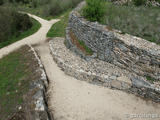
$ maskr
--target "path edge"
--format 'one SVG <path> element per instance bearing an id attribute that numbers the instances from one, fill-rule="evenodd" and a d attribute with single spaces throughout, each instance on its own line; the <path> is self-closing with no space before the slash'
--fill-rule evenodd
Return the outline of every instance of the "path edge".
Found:
<path id="1" fill-rule="evenodd" d="M 30 45 L 27 45 L 31 48 L 31 52 L 32 51 L 34 55 L 36 60 L 37 60 L 39 67 L 40 72 L 41 70 L 41 76 L 40 81 L 39 79 L 37 83 L 33 83 L 37 85 L 33 86 L 36 88 L 38 87 L 39 89 L 34 95 L 35 97 L 38 93 L 38 97 L 34 99 L 36 101 L 34 102 L 36 106 L 35 109 L 35 113 L 38 113 L 39 115 L 37 119 L 41 120 L 40 119 L 42 118 L 40 118 L 41 114 L 46 114 L 46 116 L 45 120 L 53 120 L 53 116 L 48 106 L 47 92 L 49 84 L 49 81 L 44 67 L 40 59 L 40 57 L 34 48 Z"/>

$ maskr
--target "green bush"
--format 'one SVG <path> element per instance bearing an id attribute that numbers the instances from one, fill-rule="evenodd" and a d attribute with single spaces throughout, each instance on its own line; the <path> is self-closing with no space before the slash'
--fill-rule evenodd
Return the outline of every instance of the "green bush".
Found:
<path id="1" fill-rule="evenodd" d="M 30 2 L 32 0 L 10 0 L 8 1 L 13 3 L 14 2 L 21 3 L 19 2 L 24 3 L 26 4 Z"/>
<path id="2" fill-rule="evenodd" d="M 0 42 L 2 42 L 6 40 L 7 38 L 8 40 L 8 36 L 10 36 L 12 34 L 13 30 L 12 26 L 11 28 L 12 24 L 12 17 L 10 17 L 9 13 L 10 15 L 10 10 L 9 12 L 8 10 L 6 15 L 4 9 L 1 9 L 0 7 L 0 24 L 1 22 L 0 27 Z"/>
<path id="3" fill-rule="evenodd" d="M 159 3 L 160 3 L 160 0 L 154 0 Z"/>
<path id="4" fill-rule="evenodd" d="M 149 41 L 154 42 L 158 44 L 160 44 L 160 30 L 159 28 L 160 24 L 159 13 L 159 9 L 154 7 L 140 6 L 138 7 L 130 5 L 128 6 L 122 6 L 116 5 L 112 3 L 108 3 L 107 5 L 106 3 L 106 11 L 104 19 L 101 23 L 106 25 L 110 28 L 116 29 L 122 31 L 122 33 L 126 33 L 143 38 Z"/>
<path id="5" fill-rule="evenodd" d="M 3 0 L 0 0 L 0 5 L 1 5 L 5 2 Z"/>
<path id="6" fill-rule="evenodd" d="M 6 8 L 0 7 L 0 24 L 1 22 L 0 27 L 0 42 L 4 42 L 10 38 L 11 36 L 15 35 L 19 35 L 19 33 L 24 31 L 27 30 L 32 27 L 32 23 L 28 15 L 25 15 L 17 12 L 13 9 L 9 8 Z"/>
<path id="7" fill-rule="evenodd" d="M 14 23 L 16 27 L 16 30 L 20 31 L 24 31 L 32 27 L 32 23 L 28 15 L 26 14 L 15 13 L 13 16 L 14 18 Z"/>
<path id="8" fill-rule="evenodd" d="M 145 4 L 147 0 L 133 0 L 134 5 L 137 6 L 145 5 Z"/>
<path id="9" fill-rule="evenodd" d="M 61 5 L 60 7 L 60 2 L 57 0 L 53 0 L 49 6 L 49 15 L 54 15 L 52 16 L 57 15 L 63 11 Z"/>
<path id="10" fill-rule="evenodd" d="M 20 10 L 18 11 L 23 11 L 31 13 L 36 15 L 47 19 L 49 18 L 53 18 L 53 16 L 56 16 L 61 14 L 69 9 L 71 9 L 77 6 L 77 4 L 78 4 L 82 1 L 84 0 L 0 0 L 0 4 L 1 6 L 1 1 L 4 1 L 6 4 L 8 1 L 8 5 L 16 7 L 15 6 Z"/>
<path id="11" fill-rule="evenodd" d="M 45 13 L 47 15 L 56 16 L 64 12 L 64 11 L 68 11 L 66 10 L 76 7 L 78 3 L 82 1 L 83 0 L 60 0 L 62 1 L 58 0 L 51 0 L 47 6 L 48 7 L 44 7 L 43 9 L 43 13 Z"/>
<path id="12" fill-rule="evenodd" d="M 105 4 L 104 0 L 86 0 L 87 5 L 84 7 L 82 12 L 84 13 L 82 13 L 84 17 L 85 17 L 91 21 L 96 21 L 100 22 L 103 18 L 105 14 L 106 10 L 105 9 Z"/>

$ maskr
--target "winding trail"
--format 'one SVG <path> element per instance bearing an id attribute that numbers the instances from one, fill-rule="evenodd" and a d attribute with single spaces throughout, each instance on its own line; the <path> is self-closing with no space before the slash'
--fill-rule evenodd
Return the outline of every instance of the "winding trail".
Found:
<path id="1" fill-rule="evenodd" d="M 38 32 L 33 35 L 26 38 L 22 40 L 12 44 L 4 48 L 0 49 L 0 58 L 5 55 L 22 46 L 26 44 L 35 45 L 33 46 L 38 53 L 45 68 L 48 77 L 50 82 L 49 90 L 48 92 L 50 96 L 49 105 L 50 109 L 52 109 L 55 120 L 129 120 L 131 119 L 126 117 L 135 117 L 134 114 L 155 114 L 159 116 L 153 120 L 160 120 L 160 109 L 160 105 L 156 103 L 152 103 L 151 101 L 145 101 L 133 95 L 125 93 L 121 91 L 113 90 L 106 88 L 90 84 L 83 81 L 76 80 L 76 79 L 66 75 L 64 73 L 56 64 L 53 60 L 50 52 L 48 42 L 44 40 L 46 40 L 46 34 L 50 28 L 52 24 L 53 24 L 59 20 L 47 21 L 35 16 L 29 15 L 37 20 L 43 25 Z M 148 120 L 148 118 L 136 118 L 132 120 Z M 63 38 L 54 38 L 56 39 L 63 40 Z M 126 115 L 130 113 L 130 116 Z"/>
<path id="2" fill-rule="evenodd" d="M 56 19 L 49 21 L 43 19 L 34 15 L 29 14 L 27 14 L 31 17 L 35 19 L 40 22 L 41 26 L 41 27 L 37 32 L 30 36 L 25 38 L 10 45 L 0 49 L 0 58 L 1 58 L 5 55 L 6 55 L 15 50 L 26 44 L 32 45 L 35 44 L 40 44 L 38 43 L 42 42 L 46 40 L 46 35 L 49 30 L 53 24 L 57 22 L 58 21 L 60 20 L 58 19 Z"/>

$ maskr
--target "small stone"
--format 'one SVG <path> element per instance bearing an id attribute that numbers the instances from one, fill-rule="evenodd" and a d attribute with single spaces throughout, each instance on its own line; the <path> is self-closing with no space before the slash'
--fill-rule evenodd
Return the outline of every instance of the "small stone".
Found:
<path id="1" fill-rule="evenodd" d="M 19 81 L 18 86 L 21 86 L 21 83 Z"/>
<path id="2" fill-rule="evenodd" d="M 125 45 L 121 44 L 119 44 L 119 48 L 124 52 L 127 52 L 128 50 L 128 49 Z"/>
<path id="3" fill-rule="evenodd" d="M 88 75 L 90 76 L 92 74 L 89 70 Z"/>
<path id="4" fill-rule="evenodd" d="M 144 87 L 150 87 L 151 85 L 149 82 L 145 81 L 141 78 L 138 77 L 134 77 L 130 79 L 132 79 L 132 84 L 136 86 L 141 88 Z"/>
<path id="5" fill-rule="evenodd" d="M 111 85 L 113 88 L 121 89 L 122 88 L 121 83 L 121 82 L 116 80 L 112 80 Z"/>
<path id="6" fill-rule="evenodd" d="M 110 79 L 115 80 L 118 78 L 115 76 L 110 76 Z"/>
<path id="7" fill-rule="evenodd" d="M 132 83 L 131 80 L 127 77 L 125 76 L 121 76 L 116 79 L 119 81 L 124 82 L 130 85 L 131 87 Z"/>
<path id="8" fill-rule="evenodd" d="M 22 108 L 22 106 L 18 106 L 20 107 L 17 109 L 21 110 Z"/>

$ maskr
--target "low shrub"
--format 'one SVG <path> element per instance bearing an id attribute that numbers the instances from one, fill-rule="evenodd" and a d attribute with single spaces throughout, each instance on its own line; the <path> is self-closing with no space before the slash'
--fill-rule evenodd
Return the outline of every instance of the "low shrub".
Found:
<path id="1" fill-rule="evenodd" d="M 139 6 L 140 7 L 134 6 L 123 6 L 116 5 L 112 3 L 107 3 L 106 6 L 106 11 L 104 19 L 101 23 L 106 25 L 112 28 L 122 31 L 122 33 L 126 33 L 139 37 L 143 38 L 149 41 L 154 42 L 158 44 L 160 44 L 160 33 L 159 35 L 160 28 L 159 30 L 160 23 L 160 19 L 159 8 L 155 7 Z"/>
<path id="2" fill-rule="evenodd" d="M 160 0 L 154 0 L 157 2 L 160 4 Z"/>
<path id="3" fill-rule="evenodd" d="M 47 9 L 45 6 L 43 9 L 43 13 L 53 16 L 56 16 L 62 13 L 63 12 L 68 11 L 66 10 L 71 9 L 77 6 L 77 4 L 81 2 L 83 0 L 60 0 L 62 1 L 56 0 L 51 0 L 47 6 Z"/>
<path id="4" fill-rule="evenodd" d="M 134 5 L 137 6 L 146 5 L 144 4 L 148 1 L 146 0 L 133 0 Z"/>
<path id="5" fill-rule="evenodd" d="M 86 0 L 87 5 L 84 7 L 82 12 L 83 16 L 91 21 L 96 21 L 100 22 L 103 17 L 104 16 L 106 11 L 105 7 L 105 3 L 104 0 Z"/>
<path id="6" fill-rule="evenodd" d="M 30 20 L 29 16 L 26 14 L 15 13 L 13 16 L 14 18 L 14 23 L 16 27 L 16 30 L 20 31 L 24 31 L 32 27 L 32 22 Z"/>
<path id="7" fill-rule="evenodd" d="M 1 5 L 5 2 L 3 0 L 0 0 L 0 5 Z"/>
<path id="8" fill-rule="evenodd" d="M 19 13 L 14 10 L 13 9 L 0 7 L 0 24 L 1 22 L 0 27 L 0 42 L 4 42 L 10 38 L 10 37 L 14 35 L 18 35 L 19 33 L 24 31 L 32 27 L 32 23 L 28 15 L 26 15 Z"/>
<path id="9" fill-rule="evenodd" d="M 75 7 L 82 1 L 84 0 L 0 0 L 0 4 L 2 4 L 1 1 L 3 1 L 8 4 L 5 5 L 15 6 L 14 7 L 16 6 L 19 10 L 19 11 L 23 11 L 28 12 L 34 14 L 43 18 L 50 19 L 54 17 L 52 16 L 57 16 L 65 12 L 66 11 Z"/>
<path id="10" fill-rule="evenodd" d="M 30 2 L 32 0 L 10 0 L 8 1 L 13 3 L 14 2 L 21 3 L 19 2 L 26 4 Z"/>
<path id="11" fill-rule="evenodd" d="M 48 10 L 49 14 L 50 15 L 54 15 L 52 16 L 57 15 L 63 11 L 62 9 L 63 9 L 60 5 L 59 1 L 57 0 L 53 0 L 49 6 L 49 12 Z"/>

